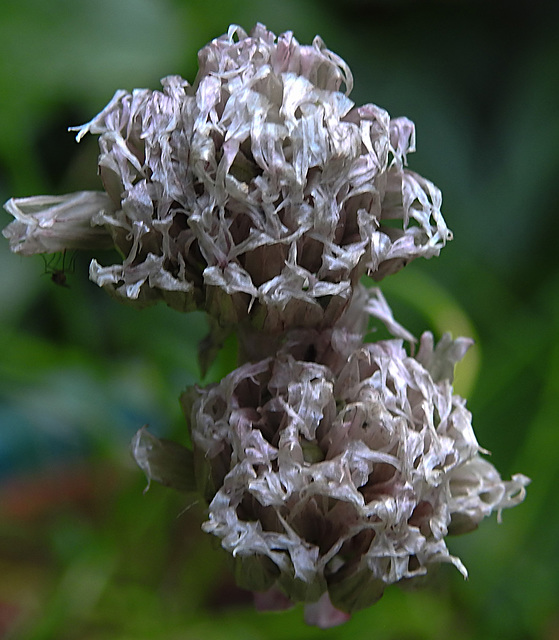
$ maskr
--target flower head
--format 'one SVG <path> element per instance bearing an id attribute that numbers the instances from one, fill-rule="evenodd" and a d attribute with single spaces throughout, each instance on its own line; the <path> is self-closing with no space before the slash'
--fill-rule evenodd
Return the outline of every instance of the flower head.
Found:
<path id="1" fill-rule="evenodd" d="M 360 276 L 366 272 L 379 281 L 417 256 L 435 256 L 451 236 L 440 213 L 441 193 L 432 183 L 405 168 L 408 154 L 415 150 L 414 124 L 405 118 L 391 119 L 386 111 L 372 104 L 356 107 L 348 96 L 354 83 L 348 66 L 317 37 L 310 46 L 300 45 L 289 31 L 277 37 L 259 23 L 249 35 L 237 25 L 199 51 L 199 73 L 193 85 L 175 75 L 163 79 L 163 90 L 118 91 L 104 110 L 79 130 L 78 141 L 88 132 L 99 135 L 99 169 L 106 194 L 86 193 L 61 199 L 67 215 L 62 223 L 52 212 L 52 201 L 39 198 L 10 200 L 6 208 L 19 219 L 5 231 L 15 251 L 31 253 L 112 241 L 124 258 L 122 263 L 104 267 L 94 260 L 89 271 L 92 279 L 121 299 L 147 305 L 161 298 L 178 310 L 206 309 L 225 327 L 250 318 L 251 324 L 272 333 L 296 326 L 329 326 L 342 313 Z M 75 220 L 83 236 L 67 239 L 68 220 Z"/>
<path id="2" fill-rule="evenodd" d="M 210 502 L 204 530 L 218 537 L 236 561 L 236 574 L 243 585 L 260 591 L 279 586 L 290 599 L 314 602 L 326 594 L 335 607 L 348 613 L 371 604 L 381 596 L 386 585 L 425 574 L 432 563 L 450 562 L 467 576 L 463 563 L 447 551 L 446 535 L 473 529 L 486 515 L 521 502 L 528 479 L 519 474 L 504 482 L 491 464 L 482 457 L 464 400 L 453 393 L 451 382 L 454 365 L 468 347 L 469 341 L 444 338 L 435 348 L 431 334 L 424 334 L 417 357 L 409 356 L 400 338 L 355 347 L 345 362 L 334 359 L 336 372 L 323 363 L 295 359 L 287 347 L 275 357 L 242 366 L 215 385 L 186 394 L 184 403 L 194 443 L 199 487 Z"/>

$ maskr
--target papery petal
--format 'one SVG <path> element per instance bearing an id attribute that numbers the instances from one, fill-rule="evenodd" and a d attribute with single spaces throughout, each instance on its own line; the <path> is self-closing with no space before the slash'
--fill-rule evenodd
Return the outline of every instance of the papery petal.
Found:
<path id="1" fill-rule="evenodd" d="M 325 592 L 317 602 L 305 605 L 305 622 L 309 625 L 316 626 L 322 629 L 331 628 L 345 623 L 350 619 L 350 615 L 337 609 L 333 606 L 327 593 Z"/>
<path id="2" fill-rule="evenodd" d="M 393 313 L 386 300 L 378 288 L 373 288 L 368 291 L 370 291 L 367 303 L 364 309 L 369 315 L 382 321 L 389 331 L 394 337 L 401 338 L 412 344 L 416 342 L 415 337 L 394 319 Z"/>
<path id="3" fill-rule="evenodd" d="M 455 365 L 462 359 L 467 351 L 473 344 L 473 339 L 460 337 L 454 341 L 449 333 L 445 333 L 434 349 L 434 339 L 432 333 L 426 332 L 421 336 L 420 347 L 416 356 L 417 360 L 427 369 L 435 381 L 447 380 L 451 382 L 453 381 Z"/>

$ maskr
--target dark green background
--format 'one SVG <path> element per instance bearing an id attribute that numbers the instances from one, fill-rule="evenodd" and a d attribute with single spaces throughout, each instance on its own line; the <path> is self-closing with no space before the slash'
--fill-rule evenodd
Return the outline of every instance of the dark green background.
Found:
<path id="1" fill-rule="evenodd" d="M 559 279 L 557 241 L 559 229 L 559 13 L 552 3 L 319 1 L 53 0 L 4 0 L 0 8 L 0 198 L 98 188 L 95 138 L 76 144 L 66 127 L 86 122 L 106 104 L 117 88 L 158 87 L 161 76 L 178 73 L 193 81 L 198 49 L 234 22 L 248 29 L 258 20 L 277 33 L 290 29 L 305 44 L 317 33 L 350 64 L 355 77 L 354 102 L 375 102 L 395 116 L 406 115 L 417 123 L 418 152 L 409 158 L 411 168 L 432 179 L 443 191 L 444 215 L 456 238 L 436 260 L 417 261 L 381 285 L 401 321 L 418 334 L 424 329 L 474 335 L 478 344 L 459 368 L 457 390 L 468 397 L 478 438 L 504 477 L 520 471 L 533 478 L 525 504 L 483 523 L 477 532 L 449 543 L 471 572 L 466 583 L 454 569 L 443 566 L 422 590 L 411 592 L 392 586 L 376 606 L 358 614 L 345 626 L 324 632 L 304 626 L 301 607 L 280 615 L 253 613 L 249 595 L 235 588 L 223 556 L 199 529 L 204 510 L 192 500 L 155 486 L 143 496 L 144 479 L 128 457 L 128 441 L 136 429 L 149 422 L 154 432 L 187 442 L 177 399 L 184 387 L 198 380 L 195 345 L 206 330 L 201 314 L 183 316 L 162 306 L 139 312 L 116 304 L 87 280 L 88 255 L 78 256 L 66 290 L 51 283 L 41 259 L 12 256 L 3 240 L 0 250 L 0 637 L 69 640 L 365 638 L 384 639 L 550 639 L 559 637 L 559 502 L 557 495 L 559 436 Z M 217 379 L 232 366 L 235 345 L 229 345 L 207 379 Z M 1 226 L 10 220 L 2 211 Z"/>

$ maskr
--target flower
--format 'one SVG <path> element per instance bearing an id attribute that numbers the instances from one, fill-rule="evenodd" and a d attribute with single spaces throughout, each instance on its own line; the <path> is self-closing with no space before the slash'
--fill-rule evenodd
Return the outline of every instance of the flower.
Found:
<path id="1" fill-rule="evenodd" d="M 261 592 L 278 587 L 293 601 L 321 604 L 309 611 L 311 621 L 335 608 L 348 614 L 378 601 L 387 585 L 423 576 L 434 563 L 451 563 L 466 577 L 466 567 L 447 548 L 445 536 L 474 529 L 485 516 L 522 502 L 529 479 L 519 473 L 506 482 L 481 454 L 485 453 L 475 438 L 465 401 L 452 392 L 453 367 L 466 351 L 471 341 L 445 336 L 435 347 L 432 334 L 424 333 L 416 357 L 409 355 L 401 338 L 354 346 L 348 358 L 332 358 L 332 351 L 322 350 L 334 364 L 334 370 L 322 362 L 297 359 L 290 350 L 296 342 L 288 342 L 275 356 L 241 366 L 217 384 L 191 390 L 182 397 L 191 432 L 198 487 L 209 502 L 208 518 L 202 529 L 218 537 L 235 562 L 235 575 L 242 586 Z"/>
<path id="2" fill-rule="evenodd" d="M 407 118 L 391 118 L 385 110 L 372 104 L 357 107 L 348 97 L 354 80 L 346 63 L 328 49 L 318 36 L 309 47 L 300 45 L 289 31 L 277 37 L 259 23 L 249 35 L 236 25 L 199 52 L 199 73 L 193 85 L 175 75 L 162 80 L 163 90 L 118 91 L 108 105 L 78 132 L 78 141 L 87 133 L 99 134 L 99 170 L 106 193 L 84 192 L 67 196 L 12 199 L 5 206 L 17 219 L 4 231 L 14 251 L 26 254 L 76 248 L 95 248 L 112 242 L 124 257 L 122 263 L 103 267 L 93 259 L 89 277 L 120 299 L 142 306 L 162 299 L 178 310 L 206 309 L 221 326 L 233 326 L 249 319 L 252 326 L 273 334 L 295 327 L 330 327 L 347 306 L 360 276 L 366 272 L 378 281 L 416 257 L 437 255 L 451 235 L 440 212 L 441 193 L 432 183 L 406 168 L 407 155 L 415 150 L 415 126 Z"/>
<path id="3" fill-rule="evenodd" d="M 61 196 L 45 196 L 11 199 L 5 205 L 6 210 L 16 218 L 3 232 L 4 236 L 9 239 L 12 250 L 23 255 L 32 255 L 38 253 L 53 253 L 70 249 L 104 249 L 112 247 L 111 235 L 102 227 L 91 226 L 91 218 L 102 209 L 110 206 L 109 196 L 100 192 L 80 192 Z"/>

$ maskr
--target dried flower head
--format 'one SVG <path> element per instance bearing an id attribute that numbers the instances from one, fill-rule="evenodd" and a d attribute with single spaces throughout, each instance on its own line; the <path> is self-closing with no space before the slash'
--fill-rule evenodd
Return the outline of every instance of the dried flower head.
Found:
<path id="1" fill-rule="evenodd" d="M 486 515 L 521 502 L 528 479 L 520 474 L 505 482 L 481 454 L 463 398 L 453 394 L 451 382 L 455 363 L 463 356 L 471 341 L 446 337 L 435 346 L 431 334 L 425 333 L 415 358 L 407 353 L 400 338 L 357 346 L 336 374 L 325 364 L 295 359 L 286 348 L 275 357 L 241 366 L 218 384 L 186 393 L 183 401 L 191 429 L 199 487 L 209 501 L 209 513 L 203 529 L 217 536 L 236 561 L 235 573 L 241 585 L 258 591 L 277 586 L 293 601 L 315 602 L 326 593 L 336 608 L 348 613 L 376 602 L 388 584 L 424 575 L 432 563 L 450 562 L 467 576 L 462 562 L 448 552 L 445 536 L 473 529 Z"/>
<path id="2" fill-rule="evenodd" d="M 69 248 L 106 246 L 111 240 L 124 257 L 122 264 L 102 266 L 93 260 L 89 276 L 119 298 L 143 305 L 162 299 L 179 310 L 206 309 L 224 326 L 235 324 L 249 316 L 253 325 L 272 333 L 296 326 L 331 326 L 351 298 L 353 288 L 364 271 L 379 280 L 416 257 L 437 255 L 451 235 L 440 213 L 441 193 L 432 183 L 405 168 L 407 154 L 415 150 L 414 125 L 406 118 L 391 119 L 386 111 L 372 104 L 356 107 L 349 97 L 353 81 L 349 67 L 316 36 L 312 46 L 301 46 L 289 31 L 277 37 L 259 23 L 249 35 L 237 25 L 199 51 L 199 73 L 193 85 L 175 75 L 162 80 L 163 90 L 118 91 L 104 110 L 79 130 L 78 141 L 87 133 L 99 134 L 99 169 L 106 193 L 85 192 L 58 198 L 11 199 L 6 207 L 17 219 L 5 231 L 13 250 L 25 254 Z"/>

